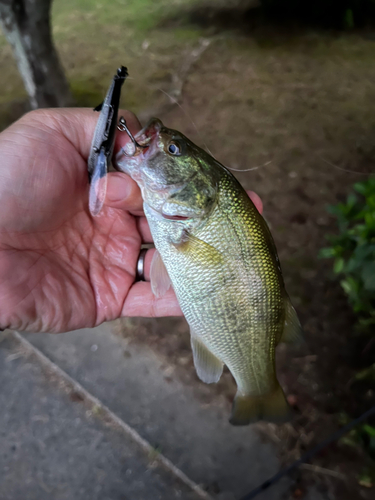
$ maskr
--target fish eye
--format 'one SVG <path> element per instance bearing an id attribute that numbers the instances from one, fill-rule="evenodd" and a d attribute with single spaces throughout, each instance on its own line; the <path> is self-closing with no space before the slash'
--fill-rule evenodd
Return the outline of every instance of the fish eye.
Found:
<path id="1" fill-rule="evenodd" d="M 181 147 L 179 143 L 175 141 L 173 141 L 169 143 L 168 148 L 168 152 L 173 155 L 177 156 L 181 155 Z"/>

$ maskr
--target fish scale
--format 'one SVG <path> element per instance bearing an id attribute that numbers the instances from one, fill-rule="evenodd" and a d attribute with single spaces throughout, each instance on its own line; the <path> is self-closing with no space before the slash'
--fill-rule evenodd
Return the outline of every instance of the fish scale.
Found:
<path id="1" fill-rule="evenodd" d="M 191 264 L 197 260 L 196 252 L 192 255 L 188 252 L 181 252 L 168 242 L 167 233 L 174 228 L 167 222 L 158 220 L 149 221 L 156 248 L 160 253 L 171 279 L 182 310 L 190 326 L 218 358 L 224 360 L 244 392 L 253 391 L 258 370 L 252 370 L 251 361 L 255 351 L 255 359 L 259 358 L 255 345 L 256 339 L 256 330 L 262 333 L 262 343 L 260 347 L 267 356 L 270 367 L 274 366 L 274 354 L 272 337 L 281 336 L 283 325 L 283 305 L 279 285 L 278 270 L 267 249 L 267 242 L 261 236 L 261 218 L 256 216 L 256 210 L 251 201 L 240 189 L 235 190 L 236 182 L 231 175 L 223 171 L 223 178 L 219 188 L 219 202 L 214 212 L 202 227 L 192 233 L 221 252 L 226 265 L 213 268 L 204 264 Z M 227 313 L 227 304 L 237 303 L 241 301 L 240 307 L 236 307 L 236 316 L 230 319 Z M 272 368 L 262 386 L 274 383 L 275 376 Z M 271 328 L 267 327 L 264 321 L 256 320 L 257 315 L 267 316 L 268 322 L 275 326 Z M 233 283 L 232 287 L 228 285 L 217 292 L 224 278 Z M 211 299 L 206 301 L 206 289 L 217 291 Z M 281 319 L 272 320 L 271 314 L 280 316 Z M 238 340 L 239 331 L 243 338 Z M 259 387 L 258 391 L 262 393 L 263 387 Z M 248 235 L 244 242 L 244 234 Z M 199 303 L 195 297 L 200 297 Z M 273 303 L 278 304 L 273 309 Z"/>
<path id="2" fill-rule="evenodd" d="M 165 128 L 159 120 L 154 120 L 138 134 L 139 140 L 147 140 L 147 148 L 134 157 L 118 160 L 118 167 L 132 176 L 140 186 L 144 202 L 144 209 L 156 248 L 163 263 L 151 267 L 151 281 L 155 284 L 168 273 L 181 308 L 191 329 L 194 360 L 198 375 L 206 382 L 216 382 L 220 377 L 223 364 L 227 365 L 236 381 L 238 389 L 232 412 L 231 423 L 241 426 L 262 418 L 273 420 L 285 417 L 289 412 L 285 397 L 276 377 L 275 366 L 275 349 L 280 340 L 289 341 L 300 335 L 300 324 L 285 289 L 275 245 L 267 225 L 239 183 L 227 169 L 177 131 Z M 156 253 L 153 259 L 160 259 Z"/>

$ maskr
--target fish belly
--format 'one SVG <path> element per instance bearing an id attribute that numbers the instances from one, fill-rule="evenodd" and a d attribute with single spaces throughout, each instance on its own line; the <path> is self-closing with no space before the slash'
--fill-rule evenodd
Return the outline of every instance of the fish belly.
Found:
<path id="1" fill-rule="evenodd" d="M 155 245 L 163 260 L 182 310 L 191 330 L 191 336 L 199 339 L 211 354 L 228 367 L 236 381 L 238 390 L 234 403 L 231 422 L 236 425 L 243 425 L 263 418 L 272 421 L 284 420 L 284 416 L 288 414 L 288 407 L 275 373 L 275 347 L 281 337 L 284 321 L 283 288 L 281 275 L 268 248 L 263 247 L 251 241 L 239 244 L 236 230 L 229 224 L 223 224 L 222 218 L 213 216 L 203 229 L 195 232 L 192 246 L 176 244 L 176 227 L 168 221 L 148 219 Z"/>
<path id="2" fill-rule="evenodd" d="M 170 277 L 181 308 L 190 327 L 192 335 L 196 335 L 214 355 L 228 367 L 235 379 L 239 389 L 242 393 L 259 395 L 270 391 L 275 385 L 274 353 L 275 353 L 276 338 L 280 337 L 280 322 L 281 308 L 275 307 L 278 297 L 273 297 L 263 291 L 264 285 L 255 270 L 249 270 L 238 261 L 232 262 L 228 261 L 226 266 L 220 265 L 220 273 L 216 264 L 200 262 L 187 252 L 181 251 L 166 238 L 166 231 L 169 227 L 160 228 L 160 222 L 155 226 L 150 224 L 156 247 L 160 253 Z"/>

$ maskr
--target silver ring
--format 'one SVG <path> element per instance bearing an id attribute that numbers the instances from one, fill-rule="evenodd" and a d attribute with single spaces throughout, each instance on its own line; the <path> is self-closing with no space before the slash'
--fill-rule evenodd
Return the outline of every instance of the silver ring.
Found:
<path id="1" fill-rule="evenodd" d="M 146 281 L 144 273 L 145 269 L 145 256 L 146 258 L 147 249 L 141 249 L 137 262 L 136 269 L 136 276 L 135 280 L 138 281 Z"/>

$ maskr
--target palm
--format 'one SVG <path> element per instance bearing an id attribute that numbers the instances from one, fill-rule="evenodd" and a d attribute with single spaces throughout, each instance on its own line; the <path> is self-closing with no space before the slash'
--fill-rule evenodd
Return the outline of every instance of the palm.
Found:
<path id="1" fill-rule="evenodd" d="M 121 209 L 105 206 L 100 217 L 93 219 L 88 212 L 87 144 L 77 147 L 70 135 L 75 131 L 67 130 L 62 134 L 61 125 L 43 120 L 43 113 L 39 112 L 37 127 L 25 119 L 0 135 L 0 150 L 2 154 L 1 179 L 0 246 L 0 298 L 1 302 L 0 324 L 16 329 L 35 331 L 61 331 L 95 325 L 125 314 L 130 290 L 134 280 L 136 263 L 141 244 L 141 236 L 138 230 L 136 217 Z"/>
<path id="2" fill-rule="evenodd" d="M 42 110 L 28 114 L 0 135 L 0 327 L 30 331 L 43 331 L 58 332 L 93 326 L 123 316 L 165 316 L 182 314 L 172 288 L 162 298 L 155 298 L 148 282 L 134 282 L 136 264 L 142 242 L 151 242 L 151 236 L 145 219 L 142 215 L 142 201 L 137 184 L 124 174 L 109 175 L 107 200 L 99 217 L 93 219 L 88 211 L 87 159 L 98 115 L 87 109 L 66 109 L 62 110 Z M 134 116 L 125 112 L 128 124 L 133 133 L 141 127 Z M 260 212 L 263 204 L 255 193 L 249 194 Z M 128 139 L 123 136 L 116 139 L 115 150 L 121 148 Z M 152 249 L 147 253 L 146 274 L 149 268 Z"/>

